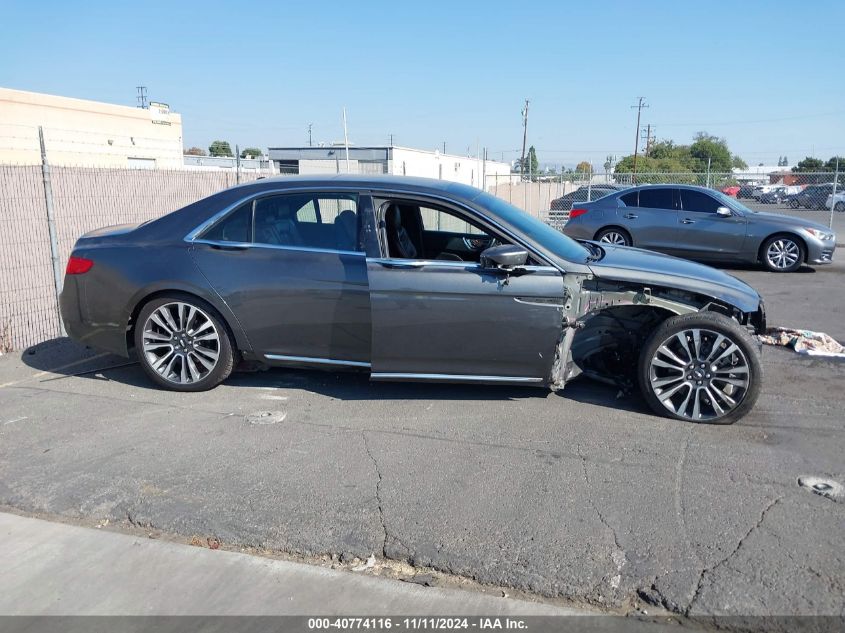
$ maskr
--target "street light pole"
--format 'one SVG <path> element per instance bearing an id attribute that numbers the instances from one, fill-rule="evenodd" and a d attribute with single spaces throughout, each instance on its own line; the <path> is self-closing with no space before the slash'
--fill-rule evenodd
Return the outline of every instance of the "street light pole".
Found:
<path id="1" fill-rule="evenodd" d="M 640 122 L 642 109 L 650 106 L 645 104 L 645 97 L 638 97 L 638 105 L 630 106 L 633 108 L 637 108 L 637 120 L 635 132 L 635 148 L 633 164 L 632 184 L 636 186 L 637 163 L 640 132 Z"/>

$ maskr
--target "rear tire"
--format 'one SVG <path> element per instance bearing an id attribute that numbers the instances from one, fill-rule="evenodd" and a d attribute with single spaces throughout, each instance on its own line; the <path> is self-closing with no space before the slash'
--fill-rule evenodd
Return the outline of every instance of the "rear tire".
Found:
<path id="1" fill-rule="evenodd" d="M 798 209 L 800 206 L 800 202 L 797 200 L 791 200 L 790 203 L 791 208 L 796 209 Z"/>
<path id="2" fill-rule="evenodd" d="M 845 212 L 845 202 L 839 201 L 841 202 L 837 202 L 834 206 L 834 210 L 837 212 Z"/>
<path id="3" fill-rule="evenodd" d="M 134 330 L 134 341 L 141 367 L 153 382 L 166 389 L 183 392 L 195 392 L 208 390 L 218 385 L 230 375 L 234 364 L 234 347 L 227 328 L 221 316 L 211 305 L 193 296 L 175 293 L 156 298 L 144 305 L 138 316 Z"/>
<path id="4" fill-rule="evenodd" d="M 804 244 L 797 238 L 787 235 L 774 235 L 765 240 L 760 251 L 760 260 L 764 267 L 771 272 L 785 273 L 797 271 L 804 262 L 805 254 Z"/>
<path id="5" fill-rule="evenodd" d="M 641 351 L 638 366 L 638 377 L 642 393 L 652 410 L 669 418 L 696 423 L 731 424 L 742 418 L 752 409 L 760 394 L 763 372 L 758 350 L 759 345 L 748 331 L 732 319 L 715 312 L 700 312 L 668 318 L 652 333 Z"/>
<path id="6" fill-rule="evenodd" d="M 628 232 L 623 229 L 616 227 L 609 227 L 599 231 L 595 237 L 596 241 L 607 243 L 619 246 L 631 246 L 633 243 L 631 236 Z"/>

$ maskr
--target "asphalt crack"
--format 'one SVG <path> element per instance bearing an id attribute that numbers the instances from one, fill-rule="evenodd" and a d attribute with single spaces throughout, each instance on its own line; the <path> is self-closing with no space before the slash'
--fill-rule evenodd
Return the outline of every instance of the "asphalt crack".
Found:
<path id="1" fill-rule="evenodd" d="M 616 548 L 610 557 L 616 568 L 616 572 L 610 579 L 610 584 L 613 589 L 617 589 L 621 581 L 621 571 L 627 561 L 627 556 L 624 549 L 619 540 L 618 535 L 615 529 L 607 520 L 599 509 L 592 497 L 591 486 L 587 466 L 587 459 L 583 454 L 579 445 L 577 449 L 577 453 L 581 460 L 584 478 L 584 480 L 587 485 L 587 500 L 601 522 L 611 534 Z"/>
<path id="2" fill-rule="evenodd" d="M 696 587 L 694 594 L 690 602 L 685 611 L 684 615 L 689 616 L 694 605 L 700 597 L 705 576 L 714 572 L 725 564 L 739 552 L 749 537 L 761 526 L 770 510 L 781 501 L 784 497 L 778 497 L 768 504 L 761 513 L 759 518 L 739 541 L 733 551 L 711 567 L 702 569 Z"/>
<path id="3" fill-rule="evenodd" d="M 379 465 L 370 448 L 366 432 L 362 431 L 362 436 L 365 450 L 373 464 L 377 477 L 375 489 L 375 497 L 377 504 L 380 522 L 382 530 L 383 536 L 381 553 L 382 557 L 387 558 L 387 550 L 388 532 L 384 516 L 383 502 L 381 496 L 381 486 L 383 481 L 383 477 Z"/>

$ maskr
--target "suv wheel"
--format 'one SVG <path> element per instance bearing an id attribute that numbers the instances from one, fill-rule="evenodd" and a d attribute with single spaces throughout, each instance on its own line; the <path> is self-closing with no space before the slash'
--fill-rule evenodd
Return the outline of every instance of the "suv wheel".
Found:
<path id="1" fill-rule="evenodd" d="M 649 405 L 655 412 L 674 419 L 699 423 L 732 424 L 750 411 L 759 396 L 762 379 L 762 366 L 757 349 L 758 345 L 748 331 L 732 319 L 718 313 L 704 312 L 672 317 L 663 322 L 650 336 L 640 353 L 638 373 L 642 392 Z"/>
<path id="2" fill-rule="evenodd" d="M 228 377 L 232 370 L 234 362 L 233 346 L 226 328 L 221 317 L 210 305 L 196 298 L 180 295 L 159 297 L 144 305 L 138 317 L 134 333 L 135 347 L 143 370 L 158 386 L 177 391 L 203 391 L 215 387 Z"/>

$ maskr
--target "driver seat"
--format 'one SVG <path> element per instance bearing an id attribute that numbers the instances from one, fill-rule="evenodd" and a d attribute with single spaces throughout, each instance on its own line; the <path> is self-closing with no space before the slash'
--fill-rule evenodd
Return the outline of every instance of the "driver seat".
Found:
<path id="1" fill-rule="evenodd" d="M 422 237 L 422 222 L 418 209 L 411 207 L 402 207 L 394 203 L 387 208 L 385 215 L 385 227 L 387 238 L 389 256 L 405 259 L 421 259 L 425 257 L 423 250 Z M 436 260 L 463 261 L 461 257 L 452 253 L 442 252 L 436 256 Z M 409 230 L 402 221 L 405 214 L 410 214 L 408 219 L 415 220 L 419 226 L 417 231 Z"/>

